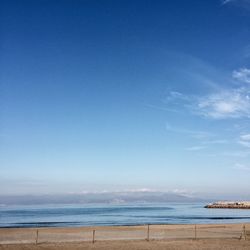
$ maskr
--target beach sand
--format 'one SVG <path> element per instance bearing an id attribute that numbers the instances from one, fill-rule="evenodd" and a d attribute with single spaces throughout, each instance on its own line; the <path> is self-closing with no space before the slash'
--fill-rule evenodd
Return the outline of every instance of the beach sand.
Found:
<path id="1" fill-rule="evenodd" d="M 60 250 L 58 249 L 66 250 L 81 249 L 85 250 L 90 249 L 118 250 L 129 249 L 129 250 L 138 249 L 158 250 L 165 249 L 230 249 L 250 249 L 250 224 L 245 224 L 245 228 L 243 224 L 214 224 L 204 225 L 150 225 L 149 230 L 149 241 L 146 240 L 148 236 L 148 229 L 147 225 L 143 226 L 116 226 L 90 227 L 68 228 L 38 228 L 38 239 L 37 236 L 37 228 L 0 229 L 0 250 L 16 250 L 23 249 L 36 250 L 44 249 Z M 93 230 L 95 230 L 95 241 L 93 245 Z"/>
<path id="2" fill-rule="evenodd" d="M 241 241 L 234 239 L 203 239 L 201 240 L 167 240 L 163 241 L 159 240 L 148 241 L 150 242 L 140 240 L 138 241 L 101 241 L 94 244 L 88 242 L 74 243 L 45 243 L 36 245 L 34 244 L 18 244 L 4 245 L 0 245 L 0 249 L 7 250 L 50 250 L 87 250 L 93 249 L 100 250 L 141 250 L 171 250 L 189 250 L 193 249 L 202 250 L 213 250 L 217 249 L 226 250 L 237 250 L 235 249 L 244 250 L 250 250 L 250 241 Z"/>

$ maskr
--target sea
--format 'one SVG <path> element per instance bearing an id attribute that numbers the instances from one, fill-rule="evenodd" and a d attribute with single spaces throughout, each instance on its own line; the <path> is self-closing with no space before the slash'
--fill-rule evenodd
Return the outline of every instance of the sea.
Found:
<path id="1" fill-rule="evenodd" d="M 60 205 L 13 206 L 0 206 L 0 228 L 9 228 L 44 227 L 78 227 L 82 226 L 123 225 L 165 224 L 201 224 L 206 223 L 210 224 L 217 223 L 245 223 L 250 222 L 250 210 L 244 209 L 207 209 L 203 207 L 207 204 L 200 202 L 195 203 L 183 203 L 137 204 L 114 204 Z"/>

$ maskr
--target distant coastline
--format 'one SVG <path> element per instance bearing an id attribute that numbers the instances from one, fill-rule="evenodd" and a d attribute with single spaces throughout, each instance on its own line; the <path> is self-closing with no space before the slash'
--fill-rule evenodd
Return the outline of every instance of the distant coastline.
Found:
<path id="1" fill-rule="evenodd" d="M 205 206 L 205 208 L 220 208 L 237 209 L 250 209 L 250 201 L 227 201 L 229 202 L 222 201 L 218 201 L 220 202 L 211 203 Z"/>

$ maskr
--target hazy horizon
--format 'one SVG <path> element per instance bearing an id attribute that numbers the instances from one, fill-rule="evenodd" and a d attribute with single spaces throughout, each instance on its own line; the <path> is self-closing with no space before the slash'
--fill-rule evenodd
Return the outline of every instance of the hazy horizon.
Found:
<path id="1" fill-rule="evenodd" d="M 199 204 L 200 206 L 216 201 L 224 201 L 233 200 L 242 201 L 246 200 L 248 196 L 240 195 L 242 196 L 237 195 L 237 196 L 231 194 L 213 195 L 209 195 L 209 194 L 201 196 L 197 194 L 192 195 L 183 193 L 164 191 L 166 192 L 154 191 L 138 191 L 134 190 L 132 191 L 120 191 L 110 192 L 106 191 L 98 192 L 85 192 L 79 193 L 57 194 L 44 194 L 36 195 L 38 194 L 15 195 L 0 195 L 0 205 L 1 207 L 17 205 L 75 205 L 114 204 L 113 205 L 125 204 L 151 204 L 153 205 L 158 204 L 162 204 L 181 203 L 179 204 L 192 203 Z"/>
<path id="2" fill-rule="evenodd" d="M 30 1 L 5 0 L 0 3 L 1 15 L 0 36 L 1 66 L 0 81 L 0 196 L 53 195 L 67 195 L 93 193 L 138 192 L 166 193 L 208 199 L 250 199 L 250 10 L 250 0 L 175 1 L 147 0 L 142 1 L 88 0 L 44 0 Z"/>

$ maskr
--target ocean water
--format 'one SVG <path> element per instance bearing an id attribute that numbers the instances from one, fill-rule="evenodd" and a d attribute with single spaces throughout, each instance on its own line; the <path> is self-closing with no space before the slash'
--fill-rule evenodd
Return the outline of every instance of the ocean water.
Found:
<path id="1" fill-rule="evenodd" d="M 0 227 L 63 227 L 82 226 L 105 225 L 129 225 L 152 224 L 182 224 L 223 223 L 243 223 L 250 222 L 250 210 L 230 209 L 208 209 L 204 208 L 204 203 L 167 203 L 163 204 L 118 204 L 108 205 L 63 205 L 21 206 L 8 206 L 0 207 Z"/>

